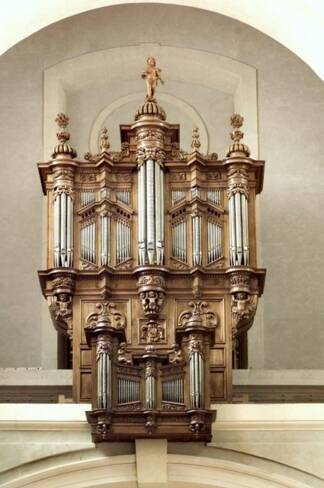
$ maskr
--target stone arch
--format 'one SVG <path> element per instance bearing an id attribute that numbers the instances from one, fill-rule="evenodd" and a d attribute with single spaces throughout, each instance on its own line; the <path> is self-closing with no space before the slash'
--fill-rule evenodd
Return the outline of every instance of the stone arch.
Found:
<path id="1" fill-rule="evenodd" d="M 73 486 L 73 488 L 146 488 L 148 484 L 143 483 L 138 475 L 136 459 L 136 454 L 112 455 L 105 455 L 101 452 L 97 453 L 92 449 L 83 451 L 72 452 L 57 456 L 53 456 L 15 468 L 7 472 L 2 478 L 2 488 L 57 488 Z M 281 464 L 263 460 L 264 464 L 262 468 L 253 465 L 254 456 L 250 456 L 249 464 L 244 464 L 236 461 L 219 459 L 210 457 L 179 454 L 167 454 L 167 482 L 161 485 L 158 481 L 150 483 L 149 487 L 182 488 L 244 488 L 248 486 L 252 488 L 309 488 L 318 486 L 315 477 L 303 473 L 290 467 L 290 476 L 276 472 L 276 467 L 282 468 Z"/>

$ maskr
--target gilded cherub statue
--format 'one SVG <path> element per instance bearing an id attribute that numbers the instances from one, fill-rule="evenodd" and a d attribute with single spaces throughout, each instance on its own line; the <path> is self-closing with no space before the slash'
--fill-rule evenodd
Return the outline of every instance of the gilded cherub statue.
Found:
<path id="1" fill-rule="evenodd" d="M 164 83 L 161 77 L 161 69 L 156 67 L 156 61 L 154 57 L 147 57 L 147 65 L 146 70 L 141 74 L 142 78 L 146 80 L 147 92 L 146 99 L 150 101 L 155 100 L 155 91 L 159 80 L 163 85 Z"/>

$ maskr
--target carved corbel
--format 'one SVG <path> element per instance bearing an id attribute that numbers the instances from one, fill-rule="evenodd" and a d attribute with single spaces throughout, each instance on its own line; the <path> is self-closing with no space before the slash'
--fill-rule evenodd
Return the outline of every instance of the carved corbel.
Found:
<path id="1" fill-rule="evenodd" d="M 232 322 L 233 338 L 235 338 L 242 333 L 248 330 L 252 325 L 256 311 L 258 302 L 258 296 L 255 294 L 248 294 L 245 292 L 239 292 L 232 295 Z"/>
<path id="2" fill-rule="evenodd" d="M 66 334 L 72 339 L 73 331 L 73 324 L 72 301 L 72 297 L 67 293 L 60 293 L 52 298 L 52 303 L 50 303 L 49 308 L 50 314 L 54 325 L 57 330 Z"/>
<path id="3" fill-rule="evenodd" d="M 243 269 L 239 271 L 231 272 L 229 280 L 230 288 L 230 293 L 233 294 L 237 293 L 244 292 L 248 294 L 251 294 L 255 292 L 255 286 L 252 273 Z"/>

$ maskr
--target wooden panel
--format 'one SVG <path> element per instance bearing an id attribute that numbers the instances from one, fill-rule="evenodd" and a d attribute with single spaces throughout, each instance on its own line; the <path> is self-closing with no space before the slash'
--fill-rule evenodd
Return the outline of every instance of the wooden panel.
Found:
<path id="1" fill-rule="evenodd" d="M 215 402 L 216 401 L 225 401 L 226 399 L 226 389 L 225 376 L 224 371 L 220 370 L 216 370 L 211 368 L 210 373 L 210 388 L 211 400 Z"/>
<path id="2" fill-rule="evenodd" d="M 82 371 L 81 374 L 81 378 L 80 401 L 82 402 L 86 402 L 91 401 L 92 395 L 92 386 L 91 375 L 91 371 L 87 372 Z"/>

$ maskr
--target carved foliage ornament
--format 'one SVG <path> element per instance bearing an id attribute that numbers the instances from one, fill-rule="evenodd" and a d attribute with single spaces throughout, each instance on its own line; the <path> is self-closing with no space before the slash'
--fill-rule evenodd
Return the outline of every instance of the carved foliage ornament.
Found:
<path id="1" fill-rule="evenodd" d="M 104 335 L 99 335 L 96 346 L 96 354 L 97 360 L 98 360 L 101 354 L 106 354 L 110 355 L 111 354 L 113 349 L 113 345 L 111 340 L 108 336 Z"/>
<path id="2" fill-rule="evenodd" d="M 126 325 L 126 315 L 116 309 L 115 303 L 111 302 L 96 303 L 96 307 L 98 310 L 98 312 L 94 312 L 89 315 L 86 320 L 86 327 L 93 328 L 99 325 L 104 326 L 110 326 L 116 329 L 125 329 Z"/>
<path id="3" fill-rule="evenodd" d="M 154 285 L 163 288 L 165 288 L 166 284 L 165 285 L 165 280 L 162 276 L 156 275 L 143 275 L 145 276 L 141 276 L 138 281 L 138 286 Z"/>
<path id="4" fill-rule="evenodd" d="M 197 334 L 194 334 L 190 336 L 188 350 L 189 356 L 190 356 L 195 353 L 199 353 L 199 354 L 203 355 L 203 346 L 202 339 L 201 335 Z"/>
<path id="5" fill-rule="evenodd" d="M 189 302 L 190 309 L 184 311 L 179 315 L 178 322 L 178 328 L 195 327 L 193 326 L 200 327 L 211 328 L 216 327 L 218 323 L 218 319 L 217 315 L 213 311 L 208 308 L 208 303 L 203 301 L 198 300 L 196 301 Z"/>
<path id="6" fill-rule="evenodd" d="M 155 161 L 161 166 L 163 166 L 166 155 L 165 151 L 155 147 L 147 147 L 143 148 L 139 148 L 136 153 L 136 160 L 139 168 L 145 161 L 149 159 L 153 159 Z"/>
<path id="7" fill-rule="evenodd" d="M 231 274 L 230 279 L 230 284 L 232 287 L 237 286 L 241 286 L 246 287 L 250 285 L 250 275 L 251 274 L 239 272 L 241 273 L 235 273 Z"/>
<path id="8" fill-rule="evenodd" d="M 229 180 L 227 194 L 228 198 L 230 198 L 237 193 L 244 194 L 248 199 L 249 194 L 248 179 L 248 175 L 247 171 L 243 168 L 237 169 L 231 169 L 228 173 L 228 182 Z"/>

